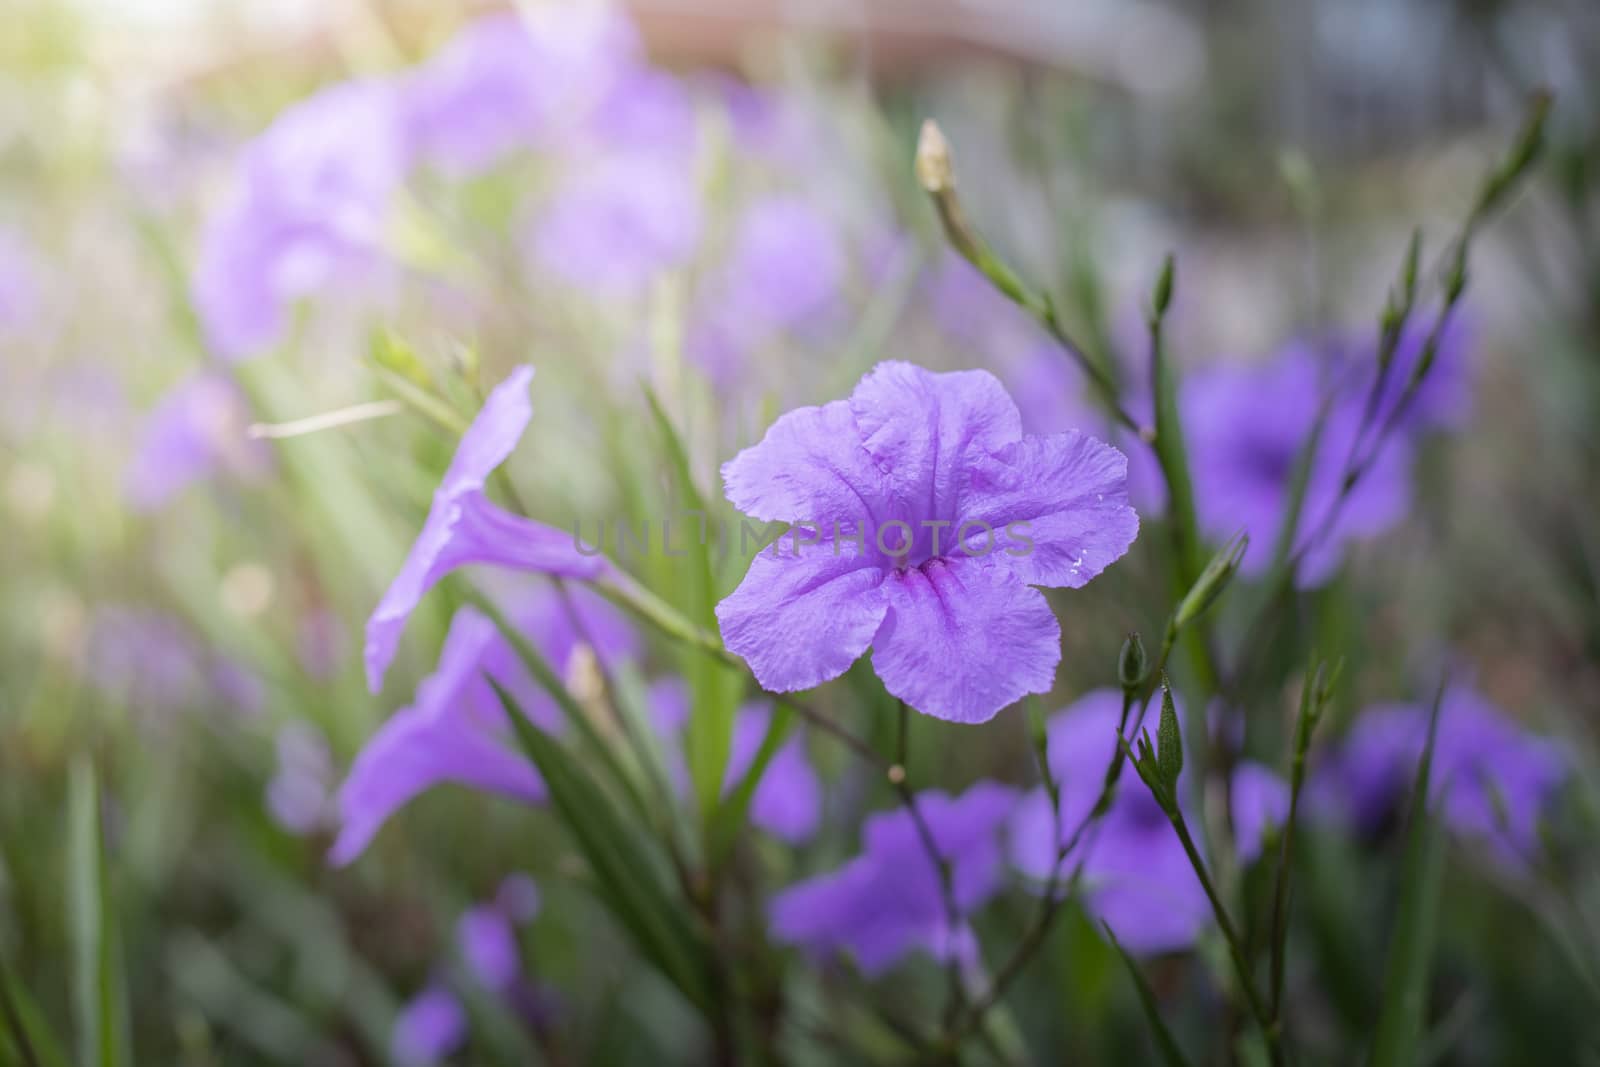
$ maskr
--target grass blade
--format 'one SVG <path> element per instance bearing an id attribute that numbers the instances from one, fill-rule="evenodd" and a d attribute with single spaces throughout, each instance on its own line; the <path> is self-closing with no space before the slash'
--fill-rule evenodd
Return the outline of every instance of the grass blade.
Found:
<path id="1" fill-rule="evenodd" d="M 1161 1016 L 1156 998 L 1137 963 L 1121 945 L 1108 925 L 1102 924 L 1107 937 L 1123 961 L 1134 984 L 1142 1007 L 1155 1039 L 1163 1061 L 1169 1067 L 1189 1067 L 1189 1063 Z"/>
<path id="2" fill-rule="evenodd" d="M 132 1061 L 124 1054 L 127 1043 L 126 991 L 120 966 L 120 950 L 102 815 L 102 804 L 97 772 L 89 757 L 81 757 L 73 766 L 70 777 L 68 812 L 69 823 L 68 882 L 72 905 L 74 962 L 75 1023 L 79 1040 L 79 1062 L 86 1067 L 119 1067 Z"/>
<path id="3" fill-rule="evenodd" d="M 1439 710 L 1443 694 L 1442 686 L 1434 699 L 1425 747 L 1418 766 L 1413 795 L 1399 911 L 1385 971 L 1382 997 L 1371 1062 L 1374 1067 L 1409 1067 L 1419 1061 L 1442 877 L 1445 839 L 1430 807 L 1429 791 Z"/>
<path id="4" fill-rule="evenodd" d="M 631 831 L 605 792 L 555 739 L 534 725 L 505 690 L 490 677 L 521 747 L 542 775 L 556 813 L 591 867 L 601 898 L 650 961 L 679 988 L 690 1002 L 704 1011 L 712 1008 L 710 973 L 702 944 L 683 919 L 685 908 L 663 885 L 650 843 Z"/>

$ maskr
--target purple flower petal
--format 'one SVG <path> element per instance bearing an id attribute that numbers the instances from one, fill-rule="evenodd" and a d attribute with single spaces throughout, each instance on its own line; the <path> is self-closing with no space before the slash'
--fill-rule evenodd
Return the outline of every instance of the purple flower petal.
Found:
<path id="1" fill-rule="evenodd" d="M 406 1067 L 431 1067 L 458 1049 L 467 1037 L 467 1015 L 455 996 L 443 988 L 435 986 L 418 995 L 407 1005 L 396 1019 L 392 1036 L 391 1052 L 395 1060 Z"/>
<path id="2" fill-rule="evenodd" d="M 365 661 L 369 688 L 378 691 L 408 617 L 427 590 L 448 573 L 466 564 L 493 564 L 517 570 L 577 578 L 596 577 L 608 567 L 604 559 L 579 552 L 570 534 L 499 509 L 482 491 L 487 477 L 510 454 L 532 415 L 528 389 L 534 369 L 523 365 L 494 390 L 465 434 L 438 490 L 422 530 L 397 575 L 369 619 L 366 632 Z"/>
<path id="3" fill-rule="evenodd" d="M 503 992 L 516 983 L 522 972 L 521 950 L 510 918 L 494 905 L 481 905 L 470 909 L 462 915 L 457 925 L 457 941 L 463 956 L 474 975 L 485 988 L 495 992 Z"/>
<path id="4" fill-rule="evenodd" d="M 330 862 L 340 866 L 356 858 L 393 812 L 438 783 L 454 782 L 534 803 L 544 798 L 544 785 L 532 767 L 501 740 L 504 713 L 469 698 L 483 683 L 483 656 L 501 640 L 495 623 L 468 607 L 455 614 L 436 671 L 419 685 L 415 703 L 394 715 L 369 741 L 357 758 L 338 796 L 342 828 L 330 852 Z"/>
<path id="5" fill-rule="evenodd" d="M 993 531 L 996 547 L 987 555 L 1028 584 L 1079 588 L 1125 554 L 1139 532 L 1139 519 L 1127 500 L 1127 459 L 1121 452 L 1079 432 L 1025 438 L 972 465 L 962 493 L 962 520 L 954 535 L 959 537 L 969 523 L 978 524 L 964 543 L 982 546 L 984 529 Z"/>
<path id="6" fill-rule="evenodd" d="M 821 818 L 822 796 L 821 783 L 806 754 L 803 738 L 797 735 L 788 739 L 773 756 L 751 798 L 749 816 L 752 824 L 790 844 L 803 844 L 815 834 Z M 765 706 L 756 705 L 741 709 L 736 719 L 724 785 L 725 792 L 734 788 L 749 770 L 771 722 L 771 710 Z"/>
<path id="7" fill-rule="evenodd" d="M 952 722 L 981 723 L 1027 693 L 1047 692 L 1052 686 L 1060 654 L 1060 629 L 1042 593 L 976 559 L 932 559 L 917 568 L 893 574 L 882 586 L 890 609 L 873 641 L 872 664 L 888 691 L 926 714 Z"/>
<path id="8" fill-rule="evenodd" d="M 808 689 L 841 674 L 869 647 L 889 607 L 883 593 L 884 575 L 871 556 L 849 541 L 793 547 L 782 540 L 756 556 L 739 588 L 718 604 L 716 612 L 727 648 L 745 659 L 763 688 L 778 692 Z"/>

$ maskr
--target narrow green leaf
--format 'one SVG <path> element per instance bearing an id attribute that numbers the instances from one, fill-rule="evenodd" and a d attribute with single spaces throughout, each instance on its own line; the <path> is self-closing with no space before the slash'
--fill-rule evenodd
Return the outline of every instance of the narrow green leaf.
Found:
<path id="1" fill-rule="evenodd" d="M 1162 1018 L 1157 1000 L 1137 963 L 1120 944 L 1108 925 L 1102 924 L 1105 934 L 1123 961 L 1134 984 L 1143 1010 L 1151 1029 L 1164 1063 L 1169 1067 L 1188 1067 L 1188 1061 Z"/>
<path id="2" fill-rule="evenodd" d="M 1445 839 L 1430 808 L 1429 789 L 1439 710 L 1443 688 L 1434 699 L 1427 739 L 1415 779 L 1399 909 L 1386 967 L 1372 1058 L 1373 1067 L 1408 1067 L 1418 1062 L 1429 986 L 1439 898 L 1442 884 Z"/>
<path id="3" fill-rule="evenodd" d="M 98 778 L 92 761 L 86 756 L 75 761 L 69 778 L 69 861 L 68 883 L 72 908 L 72 926 L 75 1024 L 79 1039 L 79 1062 L 86 1067 L 117 1067 L 132 1061 L 125 1054 L 127 1042 L 127 1011 L 110 871 L 105 843 Z"/>
<path id="4" fill-rule="evenodd" d="M 60 1042 L 52 1032 L 42 1011 L 24 986 L 12 978 L 3 959 L 0 959 L 0 1050 L 10 1054 L 3 1062 L 19 1064 L 23 1067 L 66 1067 L 70 1062 Z"/>
<path id="5" fill-rule="evenodd" d="M 685 752 L 699 811 L 709 818 L 718 808 L 731 747 L 735 717 L 744 682 L 742 676 L 707 656 L 690 649 L 684 671 L 691 690 L 691 708 L 685 732 Z M 681 554 L 684 592 L 690 618 L 698 625 L 714 629 L 718 589 L 711 557 L 710 514 L 696 483 L 686 447 L 654 391 L 647 386 L 643 390 L 671 468 L 681 513 L 666 520 L 681 533 L 662 546 L 664 553 Z"/>
<path id="6" fill-rule="evenodd" d="M 490 677 L 522 749 L 538 769 L 549 792 L 552 806 L 592 869 L 601 898 L 635 942 L 644 956 L 701 1011 L 712 1008 L 711 982 L 703 946 L 683 919 L 685 908 L 662 884 L 659 863 L 653 860 L 654 849 L 646 839 L 632 831 L 605 792 L 557 741 L 533 724 L 508 693 Z"/>

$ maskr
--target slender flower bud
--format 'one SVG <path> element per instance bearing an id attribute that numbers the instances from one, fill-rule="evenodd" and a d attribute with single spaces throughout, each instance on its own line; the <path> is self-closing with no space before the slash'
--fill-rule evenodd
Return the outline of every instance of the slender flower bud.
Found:
<path id="1" fill-rule="evenodd" d="M 1180 603 L 1174 615 L 1174 626 L 1179 629 L 1193 621 L 1206 611 L 1222 592 L 1238 569 L 1249 543 L 1248 534 L 1241 532 L 1224 545 L 1209 561 L 1199 577 Z"/>
<path id="2" fill-rule="evenodd" d="M 1169 308 L 1174 289 L 1175 264 L 1173 255 L 1169 252 L 1163 262 L 1162 268 L 1152 294 L 1152 308 L 1155 319 L 1160 319 Z"/>
<path id="3" fill-rule="evenodd" d="M 1157 762 L 1162 780 L 1169 790 L 1174 790 L 1183 766 L 1183 752 L 1178 719 L 1168 680 L 1163 674 L 1162 685 L 1162 702 L 1158 728 Z"/>
<path id="4" fill-rule="evenodd" d="M 1148 668 L 1148 656 L 1138 632 L 1130 632 L 1127 636 L 1120 650 L 1118 668 L 1120 685 L 1125 691 L 1137 689 L 1143 682 Z"/>
<path id="5" fill-rule="evenodd" d="M 976 264 L 981 264 L 986 258 L 983 248 L 968 220 L 957 193 L 954 167 L 949 142 L 935 122 L 930 119 L 924 121 L 920 131 L 914 165 L 918 182 L 933 201 L 948 239 L 961 255 Z"/>

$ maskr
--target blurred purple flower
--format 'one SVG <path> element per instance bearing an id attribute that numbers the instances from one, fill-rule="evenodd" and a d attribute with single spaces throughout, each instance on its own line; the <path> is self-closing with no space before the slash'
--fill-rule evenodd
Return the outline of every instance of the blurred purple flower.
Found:
<path id="1" fill-rule="evenodd" d="M 511 992 L 521 982 L 523 967 L 516 926 L 530 921 L 538 911 L 539 897 L 537 886 L 528 875 L 511 875 L 504 880 L 492 901 L 469 909 L 458 922 L 457 935 L 462 954 L 478 981 L 487 989 L 503 995 Z"/>
<path id="2" fill-rule="evenodd" d="M 601 156 L 559 189 L 537 218 L 531 234 L 532 252 L 543 268 L 574 286 L 612 295 L 633 295 L 662 272 L 684 265 L 694 253 L 701 231 L 700 197 L 692 161 L 644 153 L 618 153 Z"/>
<path id="3" fill-rule="evenodd" d="M 148 416 L 139 444 L 124 476 L 124 492 L 134 509 L 148 512 L 164 505 L 189 486 L 224 471 L 246 480 L 258 477 L 270 466 L 272 456 L 264 441 L 251 440 L 245 435 L 250 416 L 246 399 L 232 380 L 218 371 L 201 371 L 186 378 L 169 390 Z"/>
<path id="4" fill-rule="evenodd" d="M 574 546 L 571 534 L 516 515 L 493 504 L 483 490 L 486 479 L 510 455 L 531 418 L 530 384 L 534 368 L 522 365 L 493 390 L 462 440 L 437 492 L 423 528 L 398 573 L 367 622 L 364 660 L 370 689 L 377 693 L 407 620 L 428 589 L 449 572 L 468 564 L 490 564 L 516 570 L 577 578 L 595 578 L 609 566 L 598 556 L 585 556 Z"/>
<path id="5" fill-rule="evenodd" d="M 808 758 L 803 737 L 797 733 L 786 740 L 773 757 L 750 799 L 749 818 L 753 825 L 792 845 L 802 844 L 814 836 L 821 819 L 822 785 Z M 685 794 L 690 790 L 689 777 L 681 746 L 689 715 L 689 689 L 682 680 L 674 678 L 653 683 L 650 693 L 652 715 L 669 746 L 666 754 L 667 768 L 676 789 Z M 751 766 L 770 723 L 771 709 L 762 703 L 743 706 L 736 715 L 723 786 L 724 795 L 736 788 Z"/>
<path id="6" fill-rule="evenodd" d="M 636 32 L 623 13 L 602 5 L 537 6 L 524 14 L 504 13 L 484 16 L 468 24 L 408 80 L 404 90 L 406 125 L 416 157 L 458 177 L 481 173 L 517 150 L 549 145 L 584 124 L 624 73 L 632 69 L 641 51 Z"/>
<path id="7" fill-rule="evenodd" d="M 279 732 L 276 743 L 277 767 L 266 791 L 267 809 L 277 823 L 291 834 L 304 835 L 320 829 L 329 821 L 332 814 L 332 786 L 334 775 L 332 759 L 324 735 L 307 722 L 296 720 L 285 725 Z"/>
<path id="8" fill-rule="evenodd" d="M 237 359 L 255 355 L 280 340 L 291 304 L 336 282 L 343 286 L 370 275 L 382 262 L 380 247 L 392 195 L 404 179 L 406 164 L 396 91 L 387 81 L 360 81 L 334 85 L 286 110 L 245 149 L 233 186 L 205 229 L 193 283 L 193 298 L 210 347 L 222 357 Z"/>
<path id="9" fill-rule="evenodd" d="M 521 975 L 521 951 L 511 919 L 491 903 L 470 908 L 458 921 L 457 936 L 462 954 L 477 980 L 488 990 L 502 992 L 512 987 Z"/>
<path id="10" fill-rule="evenodd" d="M 912 951 L 923 950 L 939 960 L 954 958 L 976 964 L 976 943 L 966 922 L 1003 887 L 1004 861 L 1000 832 L 1016 801 L 1013 789 L 982 781 L 955 799 L 937 790 L 920 793 L 916 799 L 940 857 L 950 864 L 957 923 L 952 928 L 941 888 L 939 873 L 909 812 L 901 810 L 869 816 L 864 825 L 862 853 L 837 870 L 793 885 L 773 899 L 769 913 L 773 937 L 820 957 L 848 952 L 868 976 L 880 976 Z"/>
<path id="11" fill-rule="evenodd" d="M 817 525 L 815 541 L 803 542 L 797 532 L 755 556 L 741 585 L 716 608 L 726 646 L 747 661 L 764 688 L 774 691 L 804 690 L 840 675 L 871 646 L 874 668 L 890 692 L 926 714 L 956 722 L 984 722 L 1023 694 L 1049 690 L 1060 658 L 1059 628 L 1048 603 L 1034 585 L 1080 587 L 1127 551 L 1139 527 L 1126 495 L 1126 460 L 1118 451 L 1078 433 L 1023 438 L 1018 411 L 997 380 L 982 370 L 937 375 L 910 364 L 889 361 L 870 371 L 847 400 L 791 411 L 722 469 L 728 498 L 738 509 L 762 520 Z"/>
<path id="12" fill-rule="evenodd" d="M 20 237 L 8 232 L 0 231 L 0 337 L 13 338 L 23 332 L 37 315 L 42 292 L 33 255 Z"/>
<path id="13" fill-rule="evenodd" d="M 1443 821 L 1458 834 L 1488 842 L 1497 860 L 1515 866 L 1538 854 L 1540 818 L 1571 771 L 1570 763 L 1555 741 L 1527 732 L 1473 689 L 1455 685 L 1445 692 L 1440 709 L 1430 789 Z M 1322 816 L 1352 822 L 1358 829 L 1373 830 L 1394 813 L 1413 783 L 1427 736 L 1430 707 L 1410 704 L 1378 704 L 1363 711 L 1335 754 L 1319 768 L 1308 788 L 1308 809 Z"/>
<path id="14" fill-rule="evenodd" d="M 83 651 L 83 675 L 98 691 L 137 712 L 158 715 L 196 706 L 208 693 L 208 657 L 205 649 L 178 618 L 148 608 L 114 605 L 96 608 Z"/>
<path id="15" fill-rule="evenodd" d="M 1442 333 L 1434 359 L 1405 414 L 1398 421 L 1399 428 L 1412 434 L 1435 429 L 1459 430 L 1471 415 L 1473 378 L 1471 361 L 1472 331 L 1469 322 L 1458 314 L 1451 318 Z M 1379 419 L 1388 419 L 1395 412 L 1407 384 L 1418 363 L 1434 320 L 1434 313 L 1414 314 L 1400 337 L 1378 409 Z M 1376 374 L 1376 337 L 1355 335 L 1343 342 L 1341 349 L 1344 360 L 1353 366 L 1360 396 L 1364 398 Z"/>
<path id="16" fill-rule="evenodd" d="M 1145 785 L 1125 768 L 1108 811 L 1066 856 L 1059 874 L 1061 888 L 1081 861 L 1084 906 L 1097 920 L 1105 922 L 1124 946 L 1136 954 L 1155 954 L 1186 949 L 1213 918 L 1209 903 L 1173 827 Z M 1041 884 L 1049 877 L 1060 844 L 1066 843 L 1093 809 L 1112 758 L 1112 747 L 1123 701 L 1120 692 L 1108 689 L 1090 692 L 1049 721 L 1046 759 L 1060 788 L 1060 837 L 1056 838 L 1048 793 L 1038 788 L 1023 799 L 1010 823 L 1012 858 L 1018 869 Z M 1267 769 L 1246 763 L 1238 768 L 1233 783 L 1236 846 L 1242 861 L 1249 862 L 1259 855 L 1267 826 L 1281 822 L 1287 811 L 1287 786 Z M 1130 721 L 1125 735 L 1136 736 Z"/>
<path id="17" fill-rule="evenodd" d="M 487 678 L 497 681 L 540 728 L 557 732 L 563 724 L 557 708 L 529 674 L 517 653 L 492 621 L 469 606 L 455 614 L 435 671 L 419 685 L 414 703 L 391 717 L 359 753 L 338 796 L 341 830 L 328 858 L 339 865 L 355 859 L 393 812 L 436 784 L 452 782 L 530 802 L 544 799 L 544 783 L 508 738 L 504 707 Z M 566 599 L 545 587 L 507 610 L 508 618 L 558 671 L 568 667 L 579 647 L 589 647 L 602 663 L 613 664 L 635 653 L 635 636 L 624 620 L 596 594 L 584 589 L 569 590 Z"/>
<path id="18" fill-rule="evenodd" d="M 431 986 L 408 1003 L 396 1019 L 392 1036 L 391 1053 L 395 1060 L 404 1067 L 431 1067 L 459 1049 L 466 1039 L 468 1022 L 466 1014 L 456 996 L 440 986 Z"/>
<path id="19" fill-rule="evenodd" d="M 1252 536 L 1242 567 L 1248 573 L 1259 573 L 1270 563 L 1287 507 L 1296 463 L 1316 423 L 1326 396 L 1333 396 L 1313 459 L 1297 532 L 1296 546 L 1310 544 L 1298 575 L 1302 586 L 1318 586 L 1333 577 L 1348 542 L 1375 537 L 1403 519 L 1410 502 L 1410 448 L 1404 440 L 1391 440 L 1344 503 L 1327 535 L 1311 544 L 1308 540 L 1334 510 L 1346 465 L 1361 422 L 1363 400 L 1329 381 L 1311 348 L 1298 344 L 1287 347 L 1270 364 L 1249 367 L 1223 366 L 1190 376 L 1183 384 L 1180 402 L 1193 475 L 1199 522 L 1208 533 L 1220 540 L 1244 528 Z"/>

